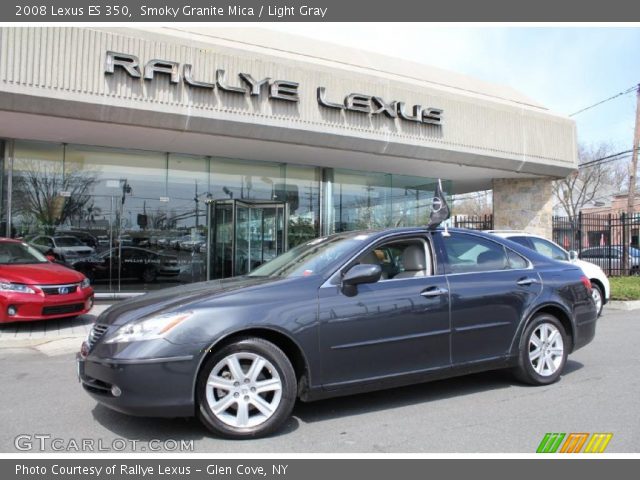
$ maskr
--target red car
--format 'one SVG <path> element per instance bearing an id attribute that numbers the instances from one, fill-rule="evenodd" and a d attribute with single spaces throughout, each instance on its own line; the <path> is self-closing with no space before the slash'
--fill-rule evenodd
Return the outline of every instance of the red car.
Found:
<path id="1" fill-rule="evenodd" d="M 63 318 L 77 316 L 88 312 L 93 305 L 93 290 L 88 279 L 82 274 L 64 266 L 54 263 L 37 250 L 25 243 L 11 239 L 0 238 L 0 323 Z"/>

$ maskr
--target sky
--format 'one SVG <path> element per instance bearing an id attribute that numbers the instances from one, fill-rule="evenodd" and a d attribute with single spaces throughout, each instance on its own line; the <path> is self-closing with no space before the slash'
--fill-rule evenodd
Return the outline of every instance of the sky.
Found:
<path id="1" fill-rule="evenodd" d="M 281 23 L 264 25 L 263 27 L 301 35 L 422 63 L 462 73 L 487 81 L 510 86 L 553 111 L 567 115 L 626 90 L 640 83 L 640 27 L 553 27 L 433 26 L 426 24 L 379 24 L 364 23 L 334 24 L 307 24 Z M 609 142 L 614 152 L 632 149 L 635 119 L 636 99 L 632 92 L 575 116 L 579 142 L 590 147 Z"/>

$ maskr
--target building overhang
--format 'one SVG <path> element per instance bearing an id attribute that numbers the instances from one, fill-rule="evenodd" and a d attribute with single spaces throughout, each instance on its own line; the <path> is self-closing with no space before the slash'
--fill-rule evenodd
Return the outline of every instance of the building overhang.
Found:
<path id="1" fill-rule="evenodd" d="M 53 28 L 45 49 L 34 48 L 41 40 L 42 30 L 4 28 L 0 29 L 8 57 L 0 65 L 0 137 L 17 138 L 285 162 L 452 179 L 457 193 L 491 187 L 492 178 L 543 177 L 560 178 L 576 169 L 575 123 L 516 96 L 453 82 L 422 80 L 411 77 L 406 71 L 388 72 L 298 55 L 264 47 L 259 52 L 239 42 L 205 35 L 175 35 L 170 30 L 156 29 L 149 31 L 127 29 Z M 135 57 L 136 69 L 124 60 L 117 66 L 112 51 Z M 264 83 L 252 92 L 242 73 Z M 296 99 L 276 97 L 288 86 L 295 91 Z M 318 88 L 325 88 L 326 97 L 320 100 Z M 24 58 L 16 52 L 32 52 Z"/>

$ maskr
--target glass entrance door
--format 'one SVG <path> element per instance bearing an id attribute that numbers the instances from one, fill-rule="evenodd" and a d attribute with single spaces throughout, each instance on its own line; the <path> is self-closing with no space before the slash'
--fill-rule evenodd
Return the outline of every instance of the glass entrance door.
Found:
<path id="1" fill-rule="evenodd" d="M 207 255 L 207 277 L 211 279 L 248 274 L 254 269 L 285 251 L 287 243 L 288 217 L 288 204 L 284 202 L 272 202 L 225 199 L 210 202 L 208 212 L 209 233 Z"/>

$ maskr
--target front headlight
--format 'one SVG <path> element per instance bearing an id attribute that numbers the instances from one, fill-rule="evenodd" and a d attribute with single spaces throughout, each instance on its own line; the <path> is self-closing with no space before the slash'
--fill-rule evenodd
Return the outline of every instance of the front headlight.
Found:
<path id="1" fill-rule="evenodd" d="M 192 316 L 193 312 L 184 312 L 180 313 L 172 313 L 149 318 L 144 320 L 125 325 L 119 328 L 112 337 L 105 340 L 104 343 L 123 343 L 161 338 L 186 320 Z"/>
<path id="2" fill-rule="evenodd" d="M 90 286 L 90 279 L 85 277 L 82 281 L 80 285 L 80 286 L 82 289 L 87 288 Z"/>
<path id="3" fill-rule="evenodd" d="M 11 292 L 30 294 L 34 294 L 37 292 L 29 286 L 23 284 L 13 283 L 4 281 L 0 281 L 0 291 Z"/>

